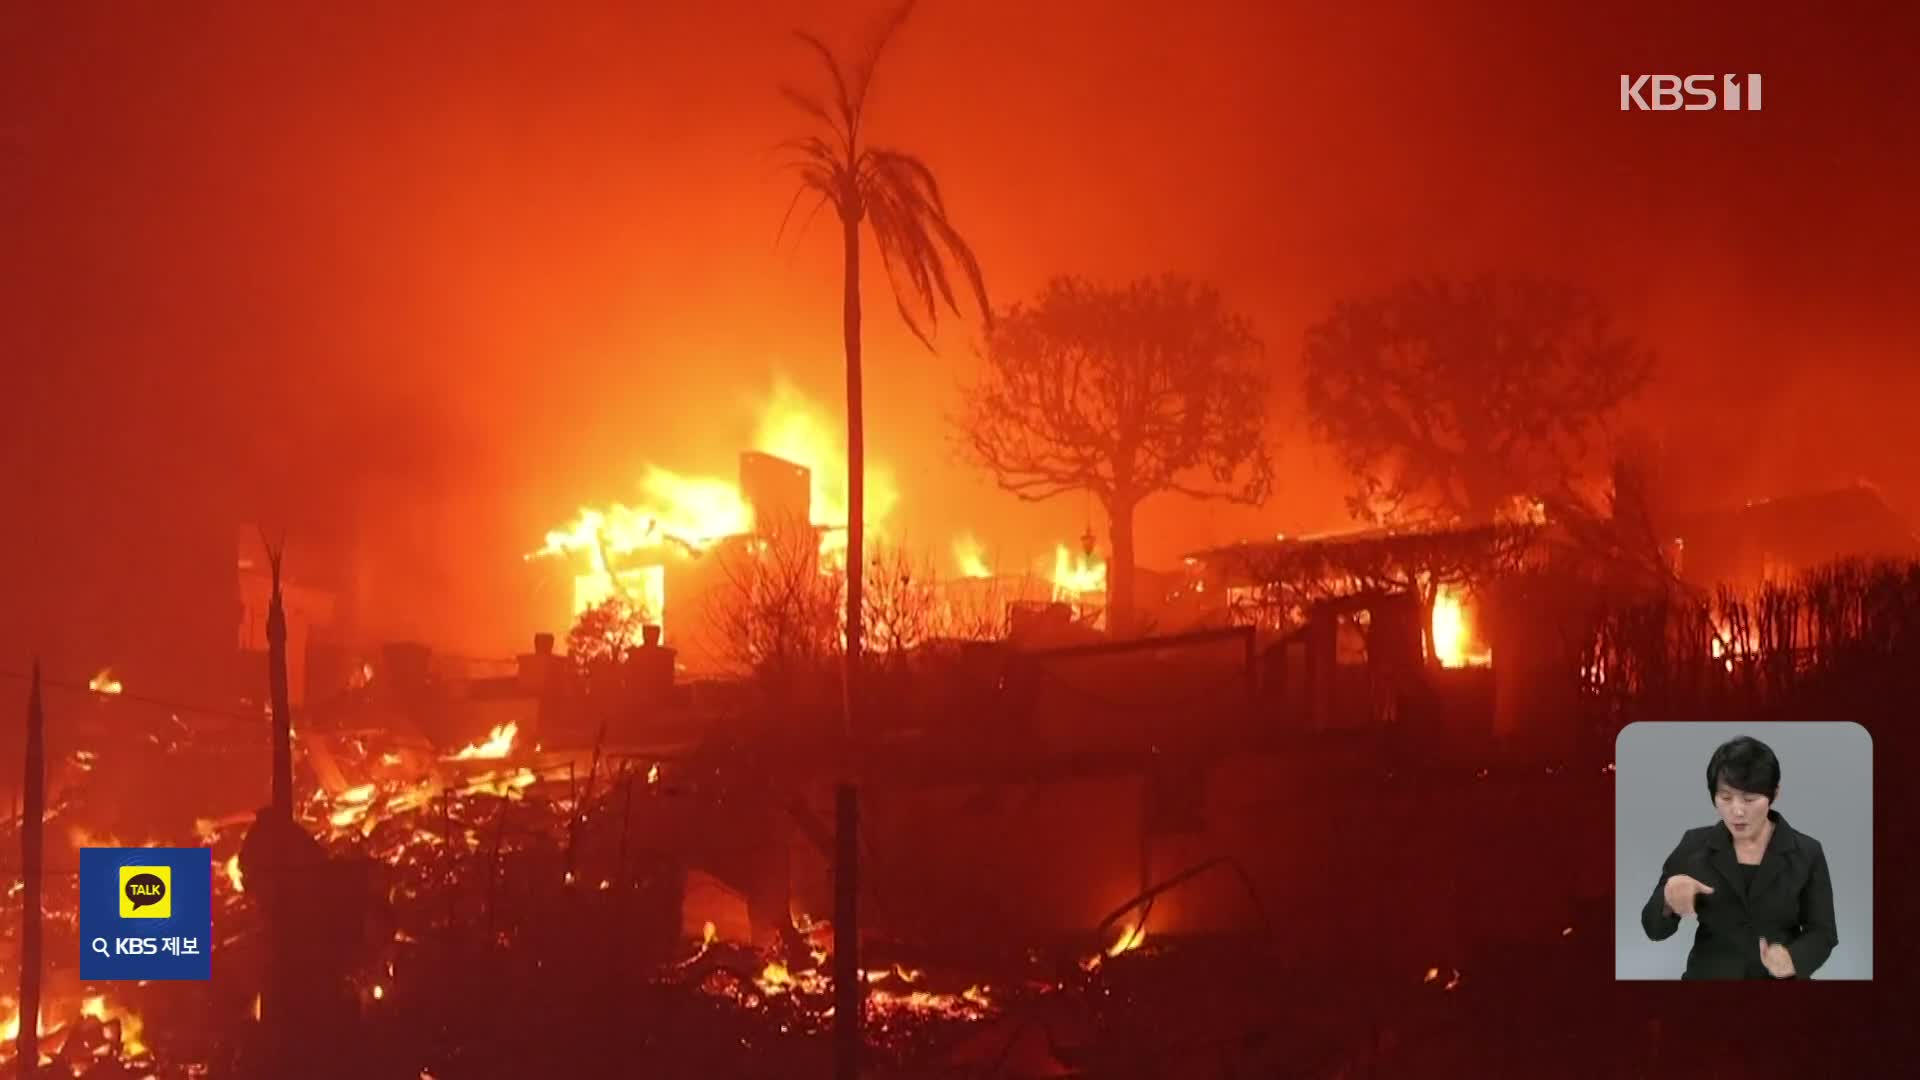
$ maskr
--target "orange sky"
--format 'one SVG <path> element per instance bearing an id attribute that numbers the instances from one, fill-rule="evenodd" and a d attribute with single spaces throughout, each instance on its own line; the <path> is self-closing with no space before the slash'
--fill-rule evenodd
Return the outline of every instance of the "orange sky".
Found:
<path id="1" fill-rule="evenodd" d="M 802 125 L 774 86 L 815 72 L 786 33 L 800 24 L 850 42 L 878 5 L 715 2 L 643 4 L 198 5 L 0 13 L 0 192 L 9 210 L 0 290 L 9 484 L 25 477 L 35 525 L 8 541 L 15 564 L 130 565 L 158 519 L 264 517 L 316 534 L 328 520 L 373 522 L 378 540 L 362 553 L 388 602 L 384 626 L 498 654 L 532 629 L 515 557 L 579 504 L 630 496 L 642 464 L 727 475 L 754 424 L 749 406 L 781 372 L 838 409 L 838 250 L 825 220 L 798 244 L 773 242 L 788 191 L 767 150 Z M 1139 530 L 1144 562 L 1164 565 L 1189 547 L 1242 535 L 1340 526 L 1342 481 L 1305 439 L 1294 395 L 1301 330 L 1339 297 L 1424 270 L 1545 269 L 1589 284 L 1665 357 L 1645 419 L 1698 473 L 1684 480 L 1704 500 L 1873 478 L 1910 514 L 1920 509 L 1920 454 L 1906 412 L 1915 392 L 1916 76 L 1906 58 L 1913 16 L 1785 13 L 1650 3 L 1588 16 L 1525 5 L 1280 5 L 927 0 L 895 43 L 875 91 L 871 137 L 921 153 L 937 170 L 998 303 L 1030 295 L 1056 271 L 1111 278 L 1176 269 L 1214 281 L 1257 323 L 1274 369 L 1283 485 L 1260 511 L 1150 502 Z M 951 460 L 936 423 L 969 367 L 967 323 L 945 326 L 937 357 L 910 341 L 876 275 L 867 285 L 871 452 L 900 475 L 900 522 L 939 553 L 959 528 L 1035 553 L 1085 527 L 1081 499 L 1024 508 Z M 1768 78 L 1765 113 L 1620 114 L 1615 97 L 1620 71 L 1762 71 Z"/>

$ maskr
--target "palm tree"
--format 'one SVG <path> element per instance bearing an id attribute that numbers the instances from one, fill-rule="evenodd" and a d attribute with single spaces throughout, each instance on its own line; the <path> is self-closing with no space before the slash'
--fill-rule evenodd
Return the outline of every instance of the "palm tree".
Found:
<path id="1" fill-rule="evenodd" d="M 889 278 L 900 315 L 912 332 L 930 350 L 940 305 L 959 315 L 954 285 L 956 275 L 971 291 L 985 319 L 992 320 L 982 273 L 973 252 L 951 222 L 933 171 L 915 155 L 862 142 L 864 111 L 875 67 L 885 46 L 912 11 L 914 0 L 906 0 L 888 19 L 863 58 L 846 65 L 816 35 L 797 31 L 797 37 L 823 60 L 833 87 L 829 100 L 782 84 L 780 93 L 824 129 L 780 144 L 801 180 L 781 225 L 781 235 L 802 198 L 815 196 L 808 220 L 824 206 L 833 205 L 841 222 L 844 254 L 843 327 L 846 368 L 848 479 L 845 703 L 848 735 L 855 731 L 854 702 L 863 642 L 864 457 L 860 275 L 861 224 L 867 223 Z"/>

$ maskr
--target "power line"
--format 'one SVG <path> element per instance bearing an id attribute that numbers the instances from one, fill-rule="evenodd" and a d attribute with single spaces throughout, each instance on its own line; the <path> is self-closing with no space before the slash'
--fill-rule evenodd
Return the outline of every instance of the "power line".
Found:
<path id="1" fill-rule="evenodd" d="M 232 711 L 209 706 L 194 705 L 122 691 L 109 694 L 95 689 L 90 685 L 48 679 L 42 676 L 41 686 L 83 692 L 99 697 L 122 699 L 167 709 L 172 712 L 224 717 L 244 721 L 253 722 L 265 719 L 265 714 L 251 714 Z M 32 674 L 0 669 L 0 678 L 18 680 L 24 682 L 31 680 Z"/>

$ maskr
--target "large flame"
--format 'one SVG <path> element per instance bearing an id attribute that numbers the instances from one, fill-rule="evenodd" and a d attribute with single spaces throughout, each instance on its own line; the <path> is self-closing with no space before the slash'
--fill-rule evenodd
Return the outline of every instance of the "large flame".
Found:
<path id="1" fill-rule="evenodd" d="M 1434 655 L 1443 667 L 1488 666 L 1491 662 L 1491 650 L 1476 644 L 1462 593 L 1451 586 L 1440 586 L 1436 592 L 1431 629 Z"/>
<path id="2" fill-rule="evenodd" d="M 84 1017 L 94 1019 L 105 1025 L 119 1020 L 120 1030 L 120 1055 L 123 1059 L 141 1057 L 148 1052 L 141 1038 L 144 1028 L 143 1020 L 137 1012 L 116 1003 L 109 1002 L 105 995 L 88 995 L 81 1000 L 78 1016 L 57 1017 L 43 1001 L 36 1026 L 42 1038 L 58 1035 L 74 1021 Z M 19 1002 L 11 995 L 0 997 L 0 1048 L 11 1054 L 20 1032 Z"/>
<path id="3" fill-rule="evenodd" d="M 1074 553 L 1064 543 L 1056 546 L 1054 567 L 1051 576 L 1055 601 L 1075 601 L 1084 594 L 1104 592 L 1107 581 L 1107 565 L 1097 557 Z"/>
<path id="4" fill-rule="evenodd" d="M 685 474 L 650 465 L 641 478 L 642 501 L 635 505 L 616 504 L 583 508 L 575 519 L 547 533 L 543 546 L 527 557 L 557 556 L 577 559 L 582 571 L 575 581 L 573 611 L 576 616 L 612 596 L 617 588 L 638 604 L 652 621 L 664 626 L 665 592 L 664 566 L 669 559 L 705 551 L 724 538 L 751 533 L 756 525 L 753 508 L 735 480 Z M 826 413 L 787 383 L 779 382 L 763 405 L 750 448 L 808 468 L 810 475 L 810 523 L 822 530 L 823 571 L 844 571 L 848 511 L 846 451 Z M 868 459 L 865 470 L 865 520 L 868 537 L 878 537 L 899 496 L 889 469 Z"/>
<path id="5" fill-rule="evenodd" d="M 845 533 L 836 531 L 850 520 L 847 490 L 847 454 L 839 427 L 825 420 L 820 409 L 790 384 L 779 381 L 763 408 L 752 448 L 810 469 L 811 523 L 837 530 L 823 535 L 823 552 L 845 552 Z M 899 499 L 890 467 L 869 456 L 864 468 L 864 520 L 869 537 L 877 537 Z"/>
<path id="6" fill-rule="evenodd" d="M 511 752 L 517 732 L 517 723 L 511 721 L 492 728 L 487 739 L 479 743 L 470 744 L 450 756 L 454 760 L 491 759 L 505 758 Z M 353 798 L 361 793 L 356 789 L 341 795 L 341 802 L 365 802 L 365 797 Z M 371 788 L 369 784 L 367 794 L 371 795 Z"/>
<path id="7" fill-rule="evenodd" d="M 147 1050 L 141 1040 L 144 1025 L 140 1016 L 133 1011 L 122 1006 L 109 1004 L 103 994 L 85 997 L 82 1003 L 81 1015 L 95 1019 L 105 1024 L 119 1019 L 121 1027 L 121 1046 L 124 1053 L 131 1056 L 139 1056 Z"/>
<path id="8" fill-rule="evenodd" d="M 962 534 L 953 541 L 953 553 L 961 576 L 968 578 L 991 578 L 993 574 L 986 561 L 984 546 L 971 534 Z"/>

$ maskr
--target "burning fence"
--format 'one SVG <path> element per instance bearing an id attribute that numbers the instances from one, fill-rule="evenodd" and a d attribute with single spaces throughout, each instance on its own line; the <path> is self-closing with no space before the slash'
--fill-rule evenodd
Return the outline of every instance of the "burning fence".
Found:
<path id="1" fill-rule="evenodd" d="M 1624 598 L 1593 597 L 1586 607 L 1560 613 L 1561 636 L 1583 644 L 1569 663 L 1578 667 L 1580 687 L 1587 696 L 1621 703 L 1688 701 L 1699 707 L 1752 706 L 1821 685 L 1850 668 L 1884 663 L 1912 648 L 1920 633 L 1913 614 L 1920 602 L 1920 564 L 1855 561 L 1834 562 L 1743 591 L 1724 586 L 1711 593 L 1685 587 Z"/>

